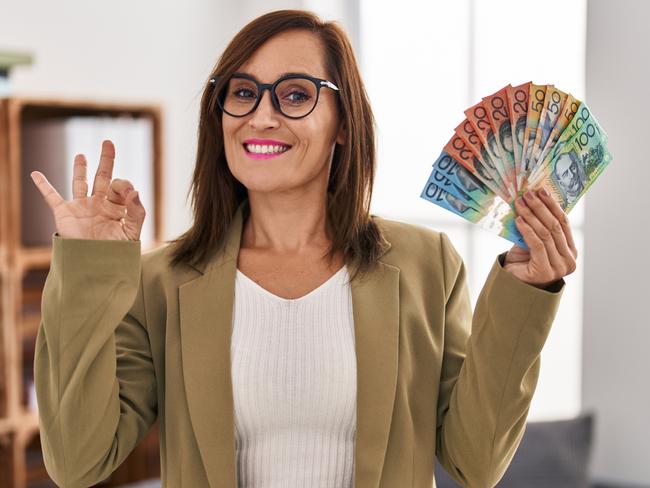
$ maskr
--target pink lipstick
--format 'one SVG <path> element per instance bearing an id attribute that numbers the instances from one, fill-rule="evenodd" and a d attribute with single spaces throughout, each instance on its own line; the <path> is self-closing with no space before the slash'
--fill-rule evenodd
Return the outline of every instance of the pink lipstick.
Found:
<path id="1" fill-rule="evenodd" d="M 244 150 L 246 155 L 252 159 L 268 159 L 280 156 L 292 148 L 290 145 L 280 141 L 265 139 L 248 139 L 243 143 Z M 287 147 L 287 149 L 281 152 L 273 153 L 268 153 L 264 154 L 260 153 L 253 153 L 249 151 L 246 146 L 249 144 L 258 145 L 278 145 Z"/>

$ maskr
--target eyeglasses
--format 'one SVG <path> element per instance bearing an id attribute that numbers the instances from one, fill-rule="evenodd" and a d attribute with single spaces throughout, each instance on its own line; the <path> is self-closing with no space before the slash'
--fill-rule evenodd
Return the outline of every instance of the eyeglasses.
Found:
<path id="1" fill-rule="evenodd" d="M 236 117 L 243 117 L 255 111 L 259 104 L 265 90 L 269 89 L 273 107 L 288 118 L 297 119 L 307 116 L 313 111 L 318 101 L 321 87 L 327 87 L 339 92 L 339 88 L 329 81 L 302 74 L 289 74 L 282 77 L 271 84 L 258 82 L 252 76 L 242 73 L 235 73 L 220 90 L 217 100 L 220 109 L 229 115 Z M 209 80 L 215 87 L 221 77 L 217 76 Z"/>

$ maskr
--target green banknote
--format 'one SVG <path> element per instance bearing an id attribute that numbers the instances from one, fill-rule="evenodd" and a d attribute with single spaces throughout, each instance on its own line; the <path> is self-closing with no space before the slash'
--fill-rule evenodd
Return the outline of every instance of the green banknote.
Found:
<path id="1" fill-rule="evenodd" d="M 585 102 L 581 102 L 575 114 L 565 129 L 561 134 L 557 142 L 547 153 L 544 159 L 536 168 L 528 178 L 528 182 L 533 184 L 539 180 L 546 172 L 546 167 L 554 160 L 555 160 L 566 144 L 573 139 L 580 130 L 586 125 L 593 125 L 595 130 L 603 143 L 606 144 L 608 137 Z"/>
<path id="2" fill-rule="evenodd" d="M 544 168 L 531 186 L 534 190 L 544 186 L 567 214 L 581 197 L 602 172 L 612 159 L 610 152 L 607 148 L 605 135 L 594 117 L 589 117 L 576 133 L 567 141 Z"/>

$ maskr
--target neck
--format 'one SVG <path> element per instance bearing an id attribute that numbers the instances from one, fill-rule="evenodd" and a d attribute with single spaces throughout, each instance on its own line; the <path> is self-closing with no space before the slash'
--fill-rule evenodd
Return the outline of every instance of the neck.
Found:
<path id="1" fill-rule="evenodd" d="M 274 195 L 261 193 L 249 192 L 249 215 L 244 224 L 241 247 L 251 249 L 262 250 L 281 255 L 291 255 L 310 254 L 316 251 L 321 253 L 329 247 L 331 242 L 327 232 L 327 194 L 308 196 L 303 195 L 299 196 Z"/>

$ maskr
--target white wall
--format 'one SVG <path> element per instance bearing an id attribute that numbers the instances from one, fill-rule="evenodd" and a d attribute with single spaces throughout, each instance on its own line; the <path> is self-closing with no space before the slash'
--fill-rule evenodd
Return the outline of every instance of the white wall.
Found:
<path id="1" fill-rule="evenodd" d="M 647 122 L 650 106 L 647 90 L 650 85 L 650 43 L 647 30 L 650 19 L 650 2 L 642 0 L 590 0 L 588 4 L 586 89 L 588 103 L 608 135 L 613 161 L 590 190 L 585 213 L 585 249 L 583 375 L 583 405 L 597 412 L 595 449 L 592 466 L 595 477 L 604 480 L 617 480 L 650 485 L 650 324 L 647 309 L 650 299 L 650 241 L 649 210 L 650 163 L 647 148 Z"/>

